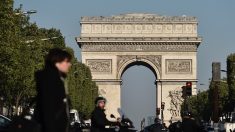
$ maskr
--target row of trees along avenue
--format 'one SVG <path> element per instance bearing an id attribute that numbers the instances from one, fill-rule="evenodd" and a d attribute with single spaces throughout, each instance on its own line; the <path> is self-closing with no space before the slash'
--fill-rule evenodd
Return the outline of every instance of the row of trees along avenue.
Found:
<path id="1" fill-rule="evenodd" d="M 39 28 L 36 23 L 31 23 L 29 15 L 23 13 L 22 6 L 16 9 L 13 6 L 14 0 L 1 0 L 0 5 L 0 96 L 4 107 L 8 109 L 9 116 L 19 113 L 19 108 L 23 108 L 28 105 L 28 104 L 35 95 L 36 94 L 35 89 L 34 73 L 38 70 L 43 68 L 44 64 L 44 56 L 48 53 L 49 49 L 54 48 L 61 48 L 66 50 L 73 55 L 71 71 L 70 72 L 67 79 L 69 87 L 69 95 L 71 99 L 72 108 L 74 108 L 84 115 L 85 118 L 89 118 L 89 116 L 94 106 L 93 102 L 94 98 L 98 95 L 96 83 L 92 81 L 91 73 L 88 67 L 81 63 L 74 57 L 74 53 L 72 49 L 66 46 L 64 38 L 59 30 L 53 28 L 49 29 L 43 28 Z"/>

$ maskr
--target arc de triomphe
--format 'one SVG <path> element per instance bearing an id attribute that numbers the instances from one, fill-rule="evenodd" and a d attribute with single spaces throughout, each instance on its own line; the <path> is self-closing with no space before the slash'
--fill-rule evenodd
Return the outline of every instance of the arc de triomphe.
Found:
<path id="1" fill-rule="evenodd" d="M 198 47 L 201 42 L 201 38 L 198 36 L 197 29 L 198 22 L 195 17 L 183 16 L 161 16 L 153 14 L 137 14 L 124 14 L 108 17 L 99 16 L 91 17 L 81 17 L 81 35 L 77 38 L 77 42 L 81 49 L 82 58 L 82 62 L 89 66 L 91 70 L 93 78 L 96 82 L 99 88 L 99 92 L 102 96 L 106 97 L 108 101 L 107 108 L 107 113 L 108 115 L 112 113 L 118 115 L 117 109 L 121 107 L 121 77 L 125 70 L 132 65 L 139 64 L 149 67 L 156 76 L 156 108 L 152 109 L 160 108 L 163 101 L 165 104 L 165 108 L 163 112 L 165 122 L 172 120 L 178 120 L 180 116 L 180 105 L 182 101 L 181 94 L 181 87 L 188 81 L 193 82 L 193 88 L 196 88 L 197 76 L 197 51 Z M 193 89 L 193 94 L 196 94 L 196 89 Z"/>

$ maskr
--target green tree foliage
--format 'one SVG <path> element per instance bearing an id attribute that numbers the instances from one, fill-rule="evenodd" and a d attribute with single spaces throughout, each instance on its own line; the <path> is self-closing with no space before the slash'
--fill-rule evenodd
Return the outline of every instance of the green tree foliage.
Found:
<path id="1" fill-rule="evenodd" d="M 229 92 L 229 96 L 230 106 L 232 106 L 228 109 L 231 109 L 228 111 L 232 112 L 230 111 L 234 111 L 235 105 L 235 53 L 230 55 L 227 58 L 227 79 Z"/>
<path id="2" fill-rule="evenodd" d="M 208 91 L 202 91 L 204 92 L 200 92 L 196 95 L 188 98 L 187 101 L 187 102 L 184 102 L 182 106 L 182 112 L 186 111 L 188 109 L 192 114 L 194 118 L 197 118 L 195 119 L 199 121 L 202 120 L 207 120 L 207 122 L 210 118 L 210 108 L 208 98 Z M 187 103 L 188 104 L 188 108 L 185 108 L 186 103 Z"/>
<path id="3" fill-rule="evenodd" d="M 29 23 L 29 16 L 21 13 L 23 9 L 13 9 L 13 0 L 2 0 L 0 3 L 0 60 L 0 96 L 3 96 L 5 98 L 4 105 L 10 109 L 14 107 L 14 113 L 18 113 L 18 107 L 21 106 L 23 107 L 29 103 L 31 98 L 35 96 L 35 88 L 34 73 L 38 70 L 43 68 L 44 64 L 44 56 L 48 53 L 49 49 L 57 47 L 68 50 L 73 56 L 72 63 L 77 65 L 73 65 L 71 70 L 68 76 L 68 81 L 71 100 L 73 107 L 84 113 L 85 117 L 89 117 L 89 115 L 93 107 L 93 97 L 97 97 L 97 87 L 91 79 L 91 74 L 89 68 L 82 64 L 74 57 L 74 53 L 72 49 L 66 47 L 64 39 L 60 31 L 56 29 L 52 28 L 50 29 L 40 28 L 34 23 Z M 88 78 L 84 83 L 84 78 Z M 94 94 L 90 91 L 95 90 Z"/>
<path id="4" fill-rule="evenodd" d="M 95 106 L 94 101 L 95 99 L 98 95 L 98 88 L 95 83 L 92 79 L 91 73 L 89 68 L 85 65 L 77 61 L 75 57 L 72 61 L 72 66 L 70 72 L 68 76 L 69 95 L 71 100 L 72 109 L 75 109 L 79 111 L 81 116 L 86 119 L 90 118 L 90 115 Z M 72 54 L 74 54 L 72 50 L 68 48 L 66 49 Z"/>
<path id="5" fill-rule="evenodd" d="M 217 82 L 211 82 L 209 88 L 209 104 L 211 108 L 211 112 L 212 111 L 214 99 L 215 96 L 213 91 L 214 91 L 216 85 L 218 85 L 218 99 L 219 103 L 217 104 L 219 104 L 218 109 L 219 107 L 219 116 L 223 116 L 227 114 L 228 112 L 228 94 L 229 90 L 228 89 L 228 85 L 225 77 L 224 79 L 223 79 L 219 82 L 215 83 Z"/>
<path id="6" fill-rule="evenodd" d="M 14 89 L 9 89 L 9 87 L 14 88 L 18 87 L 19 83 L 19 82 L 15 81 L 20 79 L 19 75 L 21 67 L 20 68 L 18 67 L 20 59 L 18 57 L 22 54 L 20 53 L 21 45 L 21 40 L 20 42 L 21 37 L 19 32 L 20 30 L 18 24 L 20 24 L 19 17 L 15 15 L 15 13 L 13 10 L 13 1 L 11 0 L 2 0 L 0 6 L 1 6 L 0 11 L 0 39 L 1 47 L 0 49 L 1 53 L 0 62 L 1 60 L 0 66 L 1 82 L 1 86 L 0 84 L 1 90 L 0 92 L 2 97 L 4 95 L 5 99 L 8 104 L 14 100 L 18 100 L 18 97 L 13 95 L 10 97 L 9 95 L 13 93 L 13 92 L 16 93 L 20 90 L 15 91 Z M 19 100 L 16 104 L 14 105 L 18 105 Z M 24 19 L 21 20 L 24 21 Z"/>
<path id="7" fill-rule="evenodd" d="M 192 96 L 187 99 L 187 101 L 182 104 L 182 112 L 186 110 L 186 109 L 184 106 L 187 102 L 189 111 L 193 113 L 192 114 L 198 121 L 202 120 L 209 121 L 212 115 L 213 109 L 213 96 L 214 98 L 213 91 L 216 85 L 218 85 L 218 90 L 219 96 L 218 94 L 219 102 L 219 111 L 220 116 L 227 116 L 229 104 L 228 106 L 228 86 L 226 80 L 226 78 L 225 78 L 220 81 L 220 82 L 216 84 L 213 82 L 210 83 L 209 90 L 201 92 L 199 91 L 197 95 Z"/>

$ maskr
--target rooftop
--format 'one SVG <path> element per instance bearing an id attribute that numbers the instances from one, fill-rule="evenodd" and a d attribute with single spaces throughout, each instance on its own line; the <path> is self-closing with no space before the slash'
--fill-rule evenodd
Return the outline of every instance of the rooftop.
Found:
<path id="1" fill-rule="evenodd" d="M 164 16 L 156 14 L 142 13 L 126 13 L 128 14 L 123 14 L 111 16 L 90 16 L 86 16 L 81 18 L 81 23 L 86 22 L 121 22 L 193 22 L 193 23 L 197 22 L 197 18 L 196 17 L 183 15 L 181 16 Z"/>

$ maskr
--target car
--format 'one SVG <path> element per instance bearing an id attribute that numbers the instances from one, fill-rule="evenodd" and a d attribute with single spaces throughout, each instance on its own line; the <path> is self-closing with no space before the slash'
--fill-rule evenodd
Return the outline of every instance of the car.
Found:
<path id="1" fill-rule="evenodd" d="M 6 132 L 7 130 L 7 128 L 11 121 L 10 119 L 2 115 L 0 115 L 0 132 Z"/>

